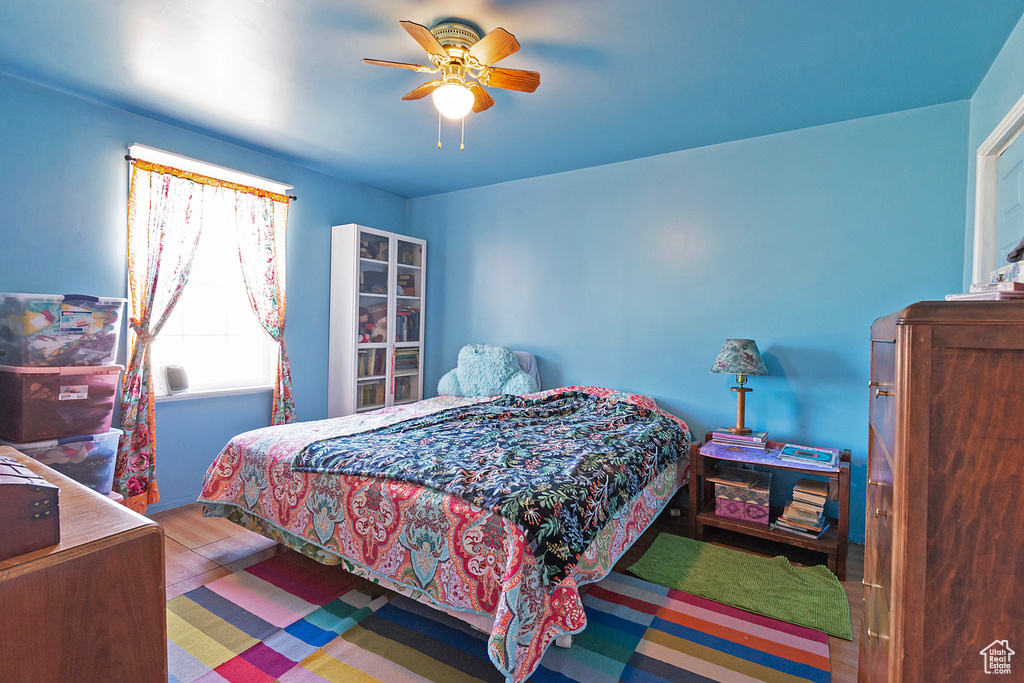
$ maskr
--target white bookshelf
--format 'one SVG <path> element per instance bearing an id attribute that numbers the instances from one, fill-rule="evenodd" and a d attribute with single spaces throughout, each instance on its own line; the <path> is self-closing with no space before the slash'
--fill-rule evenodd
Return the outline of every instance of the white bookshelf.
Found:
<path id="1" fill-rule="evenodd" d="M 425 305 L 426 241 L 354 224 L 332 227 L 328 416 L 334 417 L 414 402 L 423 397 L 423 338 Z M 359 318 L 364 311 L 371 321 L 386 320 L 386 331 L 365 341 Z"/>

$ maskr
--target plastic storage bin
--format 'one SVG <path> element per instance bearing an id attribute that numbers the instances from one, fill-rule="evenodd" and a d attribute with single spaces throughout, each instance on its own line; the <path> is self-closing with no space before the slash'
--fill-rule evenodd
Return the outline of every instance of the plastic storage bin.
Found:
<path id="1" fill-rule="evenodd" d="M 116 358 L 121 327 L 121 318 L 126 298 L 103 298 L 79 295 L 0 294 L 0 364 L 30 367 L 83 366 L 99 366 L 112 364 Z"/>
<path id="2" fill-rule="evenodd" d="M 1 445 L 8 445 L 105 496 L 111 494 L 118 443 L 122 430 L 112 429 L 103 434 L 72 436 L 59 439 L 24 443 L 0 441 Z"/>
<path id="3" fill-rule="evenodd" d="M 0 438 L 23 443 L 83 434 L 97 434 L 109 431 L 118 387 L 119 374 L 124 369 L 119 365 L 92 367 L 19 367 L 0 365 Z"/>

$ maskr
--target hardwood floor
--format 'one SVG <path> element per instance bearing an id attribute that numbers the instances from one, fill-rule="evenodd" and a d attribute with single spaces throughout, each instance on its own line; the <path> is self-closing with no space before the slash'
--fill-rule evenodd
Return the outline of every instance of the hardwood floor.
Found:
<path id="1" fill-rule="evenodd" d="M 199 504 L 193 504 L 151 515 L 165 529 L 167 599 L 171 598 L 284 551 L 284 547 L 223 519 L 202 517 Z M 862 610 L 863 545 L 850 545 L 846 581 L 842 582 L 849 600 L 854 638 L 852 642 L 833 637 L 829 638 L 833 683 L 855 683 L 857 679 L 860 625 Z M 706 533 L 706 541 L 768 556 L 784 554 L 795 563 L 824 563 L 824 555 L 813 554 L 799 555 L 795 549 L 719 530 Z M 687 536 L 685 509 L 682 516 L 672 518 L 667 510 L 641 537 L 616 564 L 615 570 L 622 572 L 641 557 L 661 532 Z"/>
<path id="2" fill-rule="evenodd" d="M 169 599 L 263 560 L 284 551 L 285 547 L 223 519 L 202 517 L 200 504 L 196 503 L 154 514 L 149 517 L 164 526 L 165 538 L 166 594 Z"/>

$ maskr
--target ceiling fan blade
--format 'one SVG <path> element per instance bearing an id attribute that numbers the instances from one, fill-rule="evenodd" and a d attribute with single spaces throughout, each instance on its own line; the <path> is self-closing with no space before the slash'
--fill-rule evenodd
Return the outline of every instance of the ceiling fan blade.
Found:
<path id="1" fill-rule="evenodd" d="M 490 65 L 518 51 L 521 47 L 513 35 L 502 28 L 497 28 L 470 47 L 469 54 L 485 65 Z"/>
<path id="2" fill-rule="evenodd" d="M 407 69 L 422 72 L 433 72 L 435 70 L 425 66 L 417 64 L 398 62 L 365 58 L 360 61 L 368 64 L 375 65 Z"/>
<path id="3" fill-rule="evenodd" d="M 403 100 L 416 100 L 421 99 L 429 94 L 442 85 L 442 80 L 436 80 L 425 83 L 402 97 Z"/>
<path id="4" fill-rule="evenodd" d="M 474 104 L 471 110 L 475 113 L 479 113 L 489 108 L 494 105 L 494 101 L 487 91 L 478 83 L 471 81 L 468 85 L 474 97 Z"/>
<path id="5" fill-rule="evenodd" d="M 400 24 L 427 52 L 438 56 L 447 59 L 449 55 L 434 35 L 425 26 L 409 21 L 399 21 Z"/>
<path id="6" fill-rule="evenodd" d="M 491 68 L 486 76 L 481 79 L 486 85 L 504 89 L 526 92 L 534 92 L 540 84 L 540 74 L 536 72 L 513 69 Z"/>

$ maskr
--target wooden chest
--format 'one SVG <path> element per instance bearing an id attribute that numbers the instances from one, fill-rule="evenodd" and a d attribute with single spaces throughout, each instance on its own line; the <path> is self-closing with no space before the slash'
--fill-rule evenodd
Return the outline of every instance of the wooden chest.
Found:
<path id="1" fill-rule="evenodd" d="M 9 456 L 60 490 L 61 543 L 0 561 L 0 683 L 50 682 L 167 683 L 167 618 L 165 598 L 163 529 L 157 524 L 9 447 L 0 446 L 0 457 Z"/>
<path id="2" fill-rule="evenodd" d="M 58 504 L 59 489 L 48 482 L 11 457 L 0 456 L 0 560 L 9 558 L 42 548 L 60 543 L 60 520 Z"/>

